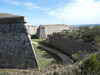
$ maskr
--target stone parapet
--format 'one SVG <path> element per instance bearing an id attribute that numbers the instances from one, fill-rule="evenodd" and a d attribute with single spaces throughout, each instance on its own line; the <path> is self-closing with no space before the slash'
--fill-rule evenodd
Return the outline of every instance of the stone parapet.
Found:
<path id="1" fill-rule="evenodd" d="M 24 17 L 14 17 L 10 18 L 6 17 L 8 18 L 0 18 L 0 25 L 7 25 L 12 24 L 16 24 L 27 23 L 24 21 Z"/>

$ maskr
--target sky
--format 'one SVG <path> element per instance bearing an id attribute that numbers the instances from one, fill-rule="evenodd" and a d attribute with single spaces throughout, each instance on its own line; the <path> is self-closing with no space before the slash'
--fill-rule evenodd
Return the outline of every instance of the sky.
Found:
<path id="1" fill-rule="evenodd" d="M 8 13 L 17 15 L 26 16 L 27 21 L 27 25 L 38 25 L 55 24 L 65 24 L 69 25 L 86 24 L 100 24 L 100 0 L 0 0 L 0 13 Z"/>

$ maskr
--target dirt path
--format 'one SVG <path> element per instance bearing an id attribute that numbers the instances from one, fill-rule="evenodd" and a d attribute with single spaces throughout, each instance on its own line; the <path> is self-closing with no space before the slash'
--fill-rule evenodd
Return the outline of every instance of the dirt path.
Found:
<path id="1" fill-rule="evenodd" d="M 53 53 L 57 55 L 61 58 L 63 63 L 72 63 L 73 62 L 71 58 L 68 56 L 62 53 L 57 50 L 50 48 L 41 44 L 37 43 L 33 41 L 31 42 L 33 43 L 38 46 L 39 46 L 44 49 Z"/>

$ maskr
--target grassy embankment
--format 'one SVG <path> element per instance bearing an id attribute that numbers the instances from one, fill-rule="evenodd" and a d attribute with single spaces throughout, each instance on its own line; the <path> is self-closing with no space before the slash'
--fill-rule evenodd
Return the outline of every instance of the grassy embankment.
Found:
<path id="1" fill-rule="evenodd" d="M 61 58 L 59 57 L 55 54 L 45 50 L 45 49 L 42 48 L 37 46 L 38 45 L 33 44 L 35 52 L 38 65 L 40 69 L 43 69 L 51 66 L 52 64 L 57 63 L 61 63 Z M 32 41 L 39 43 L 39 41 L 42 41 L 46 39 L 38 39 L 34 37 L 33 39 L 32 37 Z"/>

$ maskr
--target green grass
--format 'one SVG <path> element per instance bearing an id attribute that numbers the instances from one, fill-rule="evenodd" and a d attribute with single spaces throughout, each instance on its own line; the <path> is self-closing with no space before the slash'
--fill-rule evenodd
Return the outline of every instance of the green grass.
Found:
<path id="1" fill-rule="evenodd" d="M 35 52 L 38 65 L 40 69 L 43 69 L 49 67 L 53 64 L 56 63 L 60 63 L 61 62 L 61 58 L 60 58 L 56 55 L 52 53 L 41 48 L 34 44 L 33 44 Z"/>
<path id="2" fill-rule="evenodd" d="M 41 42 L 39 41 L 44 41 L 46 39 L 33 39 L 31 40 L 37 43 Z"/>
<path id="3" fill-rule="evenodd" d="M 28 74 L 27 70 L 15 69 L 0 69 L 0 75 L 26 75 L 23 73 L 27 72 Z"/>
<path id="4" fill-rule="evenodd" d="M 51 66 L 52 64 L 57 63 L 61 63 L 61 61 L 62 61 L 60 57 L 59 57 L 55 54 L 45 50 L 46 49 L 41 48 L 34 44 L 33 45 L 35 52 L 37 60 L 38 65 L 40 69 L 43 69 Z M 46 39 L 39 39 L 34 36 L 36 35 L 32 35 L 31 37 L 32 41 L 36 42 L 37 43 L 41 42 L 39 41 L 44 41 Z"/>
<path id="5" fill-rule="evenodd" d="M 74 58 L 70 55 L 64 52 L 58 48 L 53 46 L 49 44 L 44 41 L 40 41 L 42 42 L 38 42 L 41 44 L 48 47 L 56 50 L 68 56 L 75 62 L 76 61 L 72 59 Z"/>
<path id="6" fill-rule="evenodd" d="M 31 35 L 32 42 L 33 41 L 37 43 L 39 43 L 41 41 L 47 40 L 45 39 L 38 39 L 35 35 Z"/>

